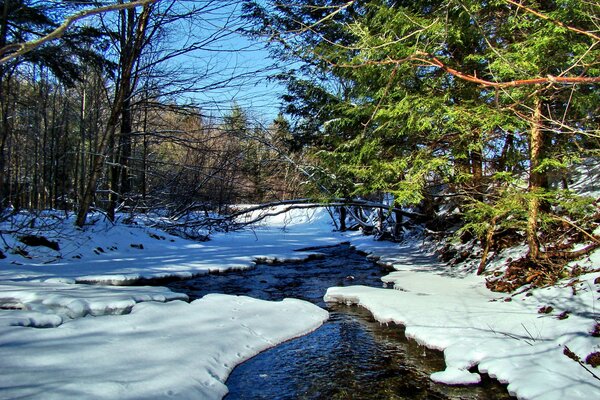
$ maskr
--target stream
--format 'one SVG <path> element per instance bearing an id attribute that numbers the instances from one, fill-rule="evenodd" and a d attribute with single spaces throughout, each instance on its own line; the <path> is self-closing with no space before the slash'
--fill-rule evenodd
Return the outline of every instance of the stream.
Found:
<path id="1" fill-rule="evenodd" d="M 443 353 L 426 348 L 406 339 L 403 327 L 396 325 L 382 325 L 375 321 L 367 310 L 335 304 L 326 304 L 323 299 L 326 289 L 333 286 L 364 285 L 382 287 L 381 277 L 390 270 L 378 265 L 344 243 L 338 246 L 317 249 L 320 255 L 301 262 L 258 263 L 253 269 L 205 275 L 188 280 L 172 282 L 167 285 L 173 290 L 186 293 L 193 300 L 211 292 L 247 296 L 274 301 L 289 297 L 307 300 L 330 311 L 330 319 L 316 331 L 263 352 L 235 368 L 225 384 L 230 388 L 226 399 L 466 399 L 510 399 L 505 387 L 485 376 L 481 385 L 470 387 L 452 387 L 433 383 L 429 378 L 430 373 L 444 369 Z"/>

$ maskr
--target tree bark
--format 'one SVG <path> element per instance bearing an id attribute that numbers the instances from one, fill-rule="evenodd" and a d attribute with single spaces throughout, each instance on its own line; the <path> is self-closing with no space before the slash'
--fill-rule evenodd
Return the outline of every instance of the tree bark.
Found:
<path id="1" fill-rule="evenodd" d="M 152 3 L 144 6 L 138 18 L 136 27 L 131 26 L 129 32 L 132 36 L 128 40 L 128 50 L 122 54 L 121 61 L 121 70 L 122 74 L 121 79 L 117 87 L 109 119 L 103 136 L 100 141 L 97 155 L 93 157 L 90 174 L 80 206 L 75 224 L 80 227 L 84 226 L 87 213 L 92 203 L 96 190 L 97 182 L 102 172 L 105 157 L 110 136 L 115 133 L 127 101 L 130 97 L 135 85 L 135 79 L 132 75 L 135 67 L 142 53 L 145 44 L 147 40 L 146 34 L 150 16 L 152 12 Z M 109 214 L 112 210 L 114 218 L 114 204 L 109 206 Z M 129 10 L 131 16 L 134 10 Z M 127 57 L 123 57 L 126 53 Z"/>
<path id="2" fill-rule="evenodd" d="M 133 58 L 136 52 L 136 47 L 139 45 L 135 30 L 136 26 L 135 9 L 120 10 L 120 77 L 119 84 L 123 93 L 119 107 L 121 116 L 119 134 L 115 140 L 112 149 L 112 159 L 113 163 L 110 168 L 110 179 L 109 202 L 107 209 L 107 216 L 114 222 L 117 203 L 121 200 L 121 195 L 128 190 L 127 185 L 127 165 L 131 150 L 131 135 L 132 129 L 131 102 L 133 79 L 132 74 L 137 58 Z M 145 26 L 140 24 L 139 29 L 145 30 Z"/>
<path id="3" fill-rule="evenodd" d="M 497 220 L 498 216 L 494 216 L 490 222 L 490 225 L 488 229 L 486 234 L 483 252 L 477 272 L 477 275 L 481 275 L 484 271 L 490 249 L 493 244 L 494 231 L 496 227 Z"/>
<path id="4" fill-rule="evenodd" d="M 482 151 L 478 148 L 470 151 L 470 158 L 472 178 L 473 188 L 473 197 L 479 201 L 483 200 L 482 188 L 483 174 L 483 162 Z M 481 135 L 479 132 L 475 132 L 473 137 L 474 143 L 481 143 Z"/>
<path id="5" fill-rule="evenodd" d="M 341 206 L 339 209 L 340 221 L 340 231 L 344 232 L 345 231 L 347 230 L 346 223 L 346 221 L 347 211 L 345 206 Z"/>
<path id="6" fill-rule="evenodd" d="M 538 96 L 535 100 L 529 138 L 530 156 L 530 172 L 528 192 L 529 192 L 528 209 L 528 216 L 526 232 L 527 242 L 529 250 L 529 258 L 534 261 L 538 259 L 540 255 L 540 247 L 537 235 L 538 231 L 538 222 L 541 202 L 539 196 L 543 180 L 543 174 L 537 170 L 541 160 L 541 156 L 543 140 L 543 135 L 541 127 L 541 110 L 542 104 L 541 100 Z"/>
<path id="7" fill-rule="evenodd" d="M 5 190 L 5 161 L 6 163 L 5 152 L 6 144 L 8 140 L 9 131 L 8 108 L 9 110 L 8 99 L 7 86 L 5 81 L 7 74 L 6 66 L 0 64 L 0 111 L 1 115 L 0 120 L 0 209 L 7 205 L 5 199 L 6 195 Z M 4 1 L 4 6 L 2 10 L 2 15 L 0 21 L 0 48 L 4 47 L 6 43 L 8 31 L 8 17 L 9 1 Z"/>
<path id="8" fill-rule="evenodd" d="M 396 210 L 394 210 L 394 221 L 393 236 L 395 240 L 399 240 L 401 237 L 402 233 L 403 219 L 403 215 L 400 211 Z"/>
<path id="9" fill-rule="evenodd" d="M 497 172 L 507 172 L 507 163 L 509 155 L 513 148 L 514 137 L 513 134 L 509 133 L 506 138 L 503 146 L 502 151 L 497 163 Z"/>
<path id="10" fill-rule="evenodd" d="M 87 214 L 93 202 L 96 190 L 97 182 L 101 174 L 104 163 L 104 158 L 102 154 L 96 154 L 93 158 L 85 188 L 79 207 L 75 224 L 77 226 L 82 228 L 85 223 Z"/>

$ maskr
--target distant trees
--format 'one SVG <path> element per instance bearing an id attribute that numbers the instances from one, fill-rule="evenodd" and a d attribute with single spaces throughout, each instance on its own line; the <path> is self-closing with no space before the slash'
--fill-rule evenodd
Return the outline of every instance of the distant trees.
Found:
<path id="1" fill-rule="evenodd" d="M 268 138 L 270 129 L 244 116 L 248 111 L 237 107 L 222 121 L 208 115 L 200 102 L 194 103 L 195 92 L 210 96 L 210 90 L 235 87 L 254 73 L 250 70 L 237 70 L 231 65 L 219 65 L 212 52 L 229 39 L 243 23 L 239 16 L 238 1 L 127 1 L 104 2 L 7 0 L 1 3 L 0 56 L 7 56 L 0 64 L 0 206 L 37 209 L 50 207 L 77 211 L 77 225 L 83 226 L 89 209 L 102 209 L 111 220 L 119 210 L 145 210 L 154 206 L 175 213 L 188 209 L 221 210 L 233 201 L 256 201 L 270 195 L 286 196 L 286 184 L 278 170 L 289 164 L 263 144 L 251 142 L 253 137 Z"/>
<path id="2" fill-rule="evenodd" d="M 234 140 L 239 152 L 237 176 L 235 185 L 239 192 L 236 198 L 252 202 L 262 202 L 276 200 L 288 200 L 306 192 L 301 187 L 301 183 L 306 177 L 304 172 L 302 172 L 303 156 L 300 151 L 293 151 L 289 123 L 281 114 L 274 120 L 270 126 L 251 124 L 247 114 L 238 106 L 234 106 L 231 113 L 225 117 L 223 127 L 225 134 Z"/>
<path id="3" fill-rule="evenodd" d="M 330 197 L 369 196 L 393 193 L 396 206 L 419 206 L 433 223 L 434 208 L 442 204 L 459 208 L 463 230 L 477 234 L 484 243 L 510 231 L 514 236 L 523 233 L 529 248 L 529 259 L 538 264 L 557 254 L 555 232 L 562 231 L 565 219 L 587 233 L 579 238 L 592 242 L 592 248 L 600 242 L 589 234 L 595 225 L 581 215 L 597 215 L 597 208 L 586 201 L 573 202 L 565 173 L 575 161 L 598 153 L 600 92 L 599 3 L 578 0 L 540 1 L 389 1 L 385 0 L 353 1 L 316 0 L 299 3 L 247 2 L 247 13 L 263 24 L 257 32 L 271 38 L 275 55 L 302 65 L 282 78 L 289 84 L 288 111 L 296 116 L 296 138 L 317 148 L 324 169 L 322 180 L 331 190 Z"/>
<path id="4" fill-rule="evenodd" d="M 21 0 L 5 0 L 0 3 L 0 56 L 2 60 L 0 67 L 0 201 L 6 204 L 6 196 L 26 190 L 30 192 L 29 205 L 35 204 L 51 190 L 55 190 L 57 185 L 43 190 L 44 182 L 51 176 L 57 176 L 61 154 L 65 147 L 61 146 L 68 138 L 63 129 L 70 121 L 68 114 L 69 107 L 62 104 L 66 89 L 72 87 L 82 74 L 81 64 L 85 63 L 101 69 L 106 65 L 98 46 L 101 42 L 101 32 L 91 27 L 78 27 L 43 46 L 33 46 L 15 58 L 24 43 L 31 43 L 51 33 L 65 15 L 80 9 L 81 4 L 77 2 L 36 2 Z M 17 159 L 43 155 L 45 161 L 29 165 L 6 165 L 13 154 Z M 28 148 L 19 146 L 24 135 L 33 138 L 33 146 Z M 19 181 L 12 178 L 24 171 L 31 177 L 26 181 Z M 21 107 L 21 98 L 32 100 L 25 107 Z M 52 80 L 61 82 L 62 88 L 53 87 Z M 59 134 L 65 138 L 62 144 L 57 138 Z"/>

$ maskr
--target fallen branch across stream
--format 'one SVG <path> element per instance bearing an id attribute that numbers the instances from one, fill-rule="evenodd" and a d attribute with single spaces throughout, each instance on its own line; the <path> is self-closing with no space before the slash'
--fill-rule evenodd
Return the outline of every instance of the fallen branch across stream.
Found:
<path id="1" fill-rule="evenodd" d="M 243 208 L 235 211 L 227 215 L 215 217 L 208 216 L 200 220 L 190 221 L 183 221 L 170 224 L 170 228 L 174 229 L 183 227 L 188 228 L 203 228 L 218 227 L 227 231 L 239 229 L 259 222 L 269 217 L 280 215 L 295 209 L 306 209 L 340 207 L 347 207 L 345 208 L 358 207 L 386 210 L 408 218 L 421 218 L 425 215 L 415 212 L 409 211 L 382 203 L 372 201 L 356 199 L 356 200 L 335 199 L 331 201 L 323 203 L 316 202 L 312 199 L 294 199 L 288 200 L 271 202 Z M 353 215 L 354 219 L 363 227 L 373 228 L 374 226 Z M 264 211 L 249 219 L 240 218 L 246 215 L 250 215 L 259 211 Z"/>

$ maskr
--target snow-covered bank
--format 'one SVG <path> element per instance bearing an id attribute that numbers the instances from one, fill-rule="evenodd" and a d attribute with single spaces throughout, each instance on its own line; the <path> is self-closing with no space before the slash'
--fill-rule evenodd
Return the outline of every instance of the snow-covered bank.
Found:
<path id="1" fill-rule="evenodd" d="M 81 285 L 47 281 L 48 282 L 18 282 L 0 283 L 0 317 L 0 326 L 28 326 L 40 328 L 55 327 L 71 319 L 80 318 L 89 315 L 93 316 L 127 314 L 137 303 L 150 301 L 157 302 L 165 302 L 179 299 L 187 300 L 187 296 L 162 287 L 108 287 L 85 285 Z"/>
<path id="2" fill-rule="evenodd" d="M 216 270 L 251 267 L 256 259 L 301 259 L 309 256 L 294 249 L 330 245 L 347 241 L 397 270 L 383 279 L 397 290 L 360 287 L 331 288 L 326 300 L 360 304 L 370 310 L 380 322 L 394 321 L 406 325 L 407 335 L 425 345 L 445 351 L 447 369 L 431 376 L 435 381 L 451 383 L 474 383 L 481 378 L 468 370 L 473 366 L 509 384 L 509 390 L 522 399 L 600 399 L 600 381 L 563 353 L 566 346 L 583 361 L 589 354 L 600 351 L 600 339 L 589 334 L 599 320 L 598 273 L 582 276 L 579 283 L 532 291 L 512 296 L 488 291 L 483 278 L 466 269 L 444 265 L 422 250 L 419 242 L 393 243 L 376 241 L 351 231 L 343 235 L 333 232 L 328 213 L 323 210 L 296 211 L 267 219 L 252 230 L 213 235 L 212 241 L 198 243 L 171 236 L 151 228 L 120 225 L 110 226 L 101 221 L 83 231 L 72 231 L 76 240 L 68 241 L 71 224 L 56 230 L 57 236 L 47 238 L 60 244 L 60 250 L 24 247 L 30 258 L 5 252 L 0 275 L 0 397 L 30 396 L 40 398 L 56 397 L 163 398 L 171 394 L 179 398 L 220 398 L 226 390 L 223 384 L 229 371 L 237 364 L 261 350 L 316 328 L 328 317 L 319 307 L 297 301 L 270 303 L 241 297 L 209 296 L 189 304 L 173 300 L 179 297 L 164 288 L 87 286 L 75 282 L 125 283 L 139 278 L 184 277 Z M 593 268 L 600 266 L 600 252 L 586 262 Z M 600 369 L 585 365 L 599 376 Z"/>
<path id="3" fill-rule="evenodd" d="M 54 230 L 43 232 L 46 238 L 57 243 L 61 249 L 57 251 L 42 246 L 36 247 L 26 246 L 16 240 L 16 236 L 7 236 L 6 239 L 13 248 L 19 247 L 27 252 L 29 259 L 17 254 L 6 252 L 7 259 L 1 260 L 3 266 L 0 270 L 0 280 L 33 280 L 42 281 L 59 279 L 71 282 L 112 284 L 126 284 L 144 278 L 148 279 L 170 277 L 188 278 L 194 275 L 231 269 L 243 269 L 253 266 L 256 259 L 270 260 L 281 259 L 289 260 L 306 258 L 309 254 L 294 252 L 299 248 L 337 244 L 344 240 L 341 235 L 333 232 L 330 217 L 324 209 L 300 210 L 270 218 L 254 229 L 235 232 L 214 234 L 209 242 L 196 242 L 169 235 L 159 230 L 146 227 L 120 224 L 113 225 L 101 219 L 94 225 L 81 230 L 73 227 L 72 218 L 63 221 L 60 225 L 56 221 Z"/>
<path id="4" fill-rule="evenodd" d="M 219 399 L 227 392 L 224 381 L 236 365 L 268 348 L 316 329 L 328 318 L 328 313 L 316 306 L 299 300 L 287 299 L 281 302 L 268 302 L 245 297 L 210 295 L 189 304 L 179 300 L 187 297 L 161 287 L 121 287 L 78 284 L 82 282 L 105 284 L 127 284 L 140 278 L 187 277 L 212 271 L 251 267 L 257 259 L 303 259 L 310 254 L 294 252 L 297 248 L 336 244 L 344 239 L 333 232 L 325 210 L 301 212 L 296 219 L 289 215 L 275 217 L 253 230 L 214 235 L 211 241 L 200 243 L 182 239 L 148 227 L 108 223 L 101 219 L 83 230 L 73 228 L 71 219 L 60 220 L 51 215 L 36 218 L 35 224 L 44 225 L 39 231 L 28 222 L 19 234 L 4 235 L 3 240 L 10 246 L 3 249 L 0 274 L 0 398 L 141 398 Z M 41 235 L 59 249 L 27 245 L 20 240 L 25 235 Z"/>
<path id="5" fill-rule="evenodd" d="M 576 285 L 539 289 L 513 296 L 491 292 L 486 288 L 484 279 L 471 274 L 457 274 L 450 268 L 423 254 L 418 245 L 398 247 L 387 244 L 379 244 L 369 252 L 397 270 L 382 279 L 393 286 L 395 290 L 361 287 L 330 288 L 325 297 L 326 301 L 360 305 L 370 310 L 378 321 L 383 323 L 394 322 L 406 326 L 406 335 L 426 346 L 444 351 L 447 369 L 431 375 L 434 381 L 451 384 L 474 384 L 480 381 L 480 374 L 469 372 L 476 365 L 480 371 L 508 384 L 509 392 L 521 399 L 583 399 L 600 398 L 600 382 L 575 361 L 563 354 L 566 346 L 584 361 L 589 354 L 600 351 L 600 338 L 590 335 L 599 319 L 598 285 L 594 283 L 600 273 L 584 275 Z M 550 313 L 539 313 L 542 306 L 552 306 Z M 363 238 L 357 238 L 358 246 L 366 251 Z M 600 369 L 585 365 L 599 375 Z"/>
<path id="6" fill-rule="evenodd" d="M 143 303 L 134 306 L 130 314 L 80 318 L 51 329 L 37 329 L 14 326 L 0 326 L 0 398 L 82 399 L 87 398 L 126 399 L 219 399 L 228 392 L 224 382 L 234 366 L 274 345 L 314 330 L 328 318 L 327 312 L 307 302 L 290 299 L 279 302 L 270 302 L 244 297 L 220 295 L 208 295 L 189 304 L 181 301 L 165 303 Z"/>

